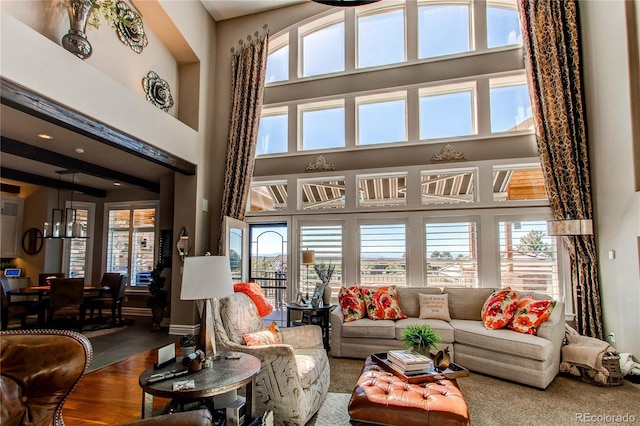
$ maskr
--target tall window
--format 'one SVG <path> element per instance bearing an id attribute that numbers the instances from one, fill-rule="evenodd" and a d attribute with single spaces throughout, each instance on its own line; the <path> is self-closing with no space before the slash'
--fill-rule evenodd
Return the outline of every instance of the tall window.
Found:
<path id="1" fill-rule="evenodd" d="M 388 93 L 381 97 L 377 95 L 357 98 L 358 145 L 367 145 L 380 143 L 405 141 L 407 139 L 406 120 L 406 92 L 398 92 L 396 93 Z"/>
<path id="2" fill-rule="evenodd" d="M 464 83 L 462 84 L 442 86 L 433 88 L 423 89 L 420 92 L 420 139 L 429 139 L 458 136 L 470 135 L 475 133 L 475 83 Z"/>
<path id="3" fill-rule="evenodd" d="M 302 36 L 303 56 L 303 71 L 302 75 L 306 77 L 342 71 L 345 69 L 344 40 L 344 22 L 338 22 L 319 29 L 314 30 Z"/>
<path id="4" fill-rule="evenodd" d="M 405 49 L 404 10 L 391 11 L 362 16 L 358 17 L 357 27 L 358 35 L 358 67 L 360 68 L 397 63 L 405 60 Z"/>
<path id="5" fill-rule="evenodd" d="M 518 44 L 522 44 L 522 38 L 519 21 L 517 6 L 513 0 L 489 0 L 487 4 L 487 44 L 489 48 Z"/>
<path id="6" fill-rule="evenodd" d="M 276 108 L 263 110 L 260 122 L 256 155 L 279 153 L 287 152 L 288 148 L 288 118 L 287 107 L 283 108 Z"/>
<path id="7" fill-rule="evenodd" d="M 285 35 L 276 38 L 270 41 L 270 53 L 268 57 L 266 74 L 265 79 L 266 84 L 279 81 L 284 81 L 289 79 L 289 49 L 288 40 L 289 42 L 288 34 L 283 34 Z"/>
<path id="8" fill-rule="evenodd" d="M 106 272 L 117 272 L 128 275 L 129 286 L 148 286 L 150 279 L 150 273 L 154 266 L 156 257 L 155 253 L 157 230 L 156 222 L 157 202 L 131 205 L 113 204 L 107 205 L 108 229 Z"/>
<path id="9" fill-rule="evenodd" d="M 428 285 L 442 287 L 451 286 L 478 287 L 477 240 L 476 222 L 447 222 L 445 223 L 429 223 L 425 224 L 426 248 L 426 273 Z"/>
<path id="10" fill-rule="evenodd" d="M 418 36 L 419 58 L 426 58 L 471 51 L 470 30 L 470 8 L 468 4 L 463 3 L 441 4 L 427 4 L 418 7 Z"/>
<path id="11" fill-rule="evenodd" d="M 395 285 L 406 285 L 407 281 L 406 244 L 406 225 L 401 223 L 382 223 L 378 224 L 363 224 L 359 225 L 360 243 L 360 284 L 365 285 Z"/>
<path id="12" fill-rule="evenodd" d="M 512 76 L 490 79 L 490 98 L 491 120 L 491 132 L 503 132 L 520 130 L 533 128 L 532 113 L 527 84 L 523 75 Z"/>
<path id="13" fill-rule="evenodd" d="M 310 150 L 345 147 L 345 119 L 344 100 L 301 105 L 300 110 L 302 129 L 302 150 Z"/>
<path id="14" fill-rule="evenodd" d="M 520 221 L 499 221 L 498 234 L 500 245 L 500 270 L 502 287 L 510 287 L 515 290 L 540 292 L 548 294 L 555 298 L 559 298 L 560 292 L 558 281 L 557 252 L 556 239 L 547 235 L 547 228 L 546 221 L 524 220 Z"/>

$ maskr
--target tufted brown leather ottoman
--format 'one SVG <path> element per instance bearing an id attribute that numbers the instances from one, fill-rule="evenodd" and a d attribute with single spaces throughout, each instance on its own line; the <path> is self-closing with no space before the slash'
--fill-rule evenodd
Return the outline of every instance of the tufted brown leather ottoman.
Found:
<path id="1" fill-rule="evenodd" d="M 403 426 L 422 425 L 470 425 L 468 408 L 455 380 L 442 380 L 418 384 L 410 384 L 403 381 L 391 373 L 386 371 L 368 357 L 351 397 L 348 410 L 352 422 Z"/>

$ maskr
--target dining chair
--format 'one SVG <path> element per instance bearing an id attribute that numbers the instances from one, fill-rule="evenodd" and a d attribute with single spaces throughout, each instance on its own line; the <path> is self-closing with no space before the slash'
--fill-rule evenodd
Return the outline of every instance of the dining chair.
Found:
<path id="1" fill-rule="evenodd" d="M 38 322 L 40 326 L 42 324 L 44 312 L 38 301 L 28 300 L 10 300 L 12 299 L 11 295 L 6 293 L 10 290 L 10 286 L 8 278 L 4 277 L 0 277 L 2 290 L 1 291 L 1 330 L 7 330 L 9 321 L 15 318 L 19 318 L 21 322 L 21 327 L 26 329 L 26 320 L 29 315 L 38 315 Z"/>
<path id="2" fill-rule="evenodd" d="M 126 287 L 127 275 L 118 273 L 104 273 L 101 282 L 101 287 L 110 287 L 103 294 L 96 296 L 86 298 L 86 307 L 90 312 L 90 319 L 93 319 L 94 310 L 98 309 L 99 320 L 102 320 L 102 309 L 111 309 L 111 317 L 113 326 L 122 324 L 122 304 Z M 117 314 L 117 322 L 116 319 L 116 312 Z"/>
<path id="3" fill-rule="evenodd" d="M 64 278 L 65 274 L 63 273 L 40 273 L 38 277 L 38 286 L 45 286 L 49 285 L 47 278 L 54 277 L 57 279 Z"/>
<path id="4" fill-rule="evenodd" d="M 56 318 L 68 318 L 77 319 L 80 333 L 84 325 L 85 319 L 84 290 L 84 278 L 63 278 L 51 281 L 50 296 L 48 302 L 48 308 L 47 322 L 51 325 Z"/>

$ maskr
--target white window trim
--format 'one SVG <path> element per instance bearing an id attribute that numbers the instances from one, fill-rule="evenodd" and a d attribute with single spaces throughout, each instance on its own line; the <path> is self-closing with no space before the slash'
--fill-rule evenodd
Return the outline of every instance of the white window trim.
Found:
<path id="1" fill-rule="evenodd" d="M 96 203 L 73 201 L 73 208 L 78 209 L 83 209 L 88 211 L 87 222 L 88 222 L 87 237 L 91 239 L 95 236 L 95 217 Z M 84 276 L 85 285 L 91 285 L 92 281 L 94 243 L 88 243 L 86 248 L 85 259 L 85 278 Z M 70 248 L 70 242 L 68 239 L 64 239 L 62 265 L 63 266 L 62 271 L 66 276 L 69 276 Z M 71 202 L 67 201 L 65 204 L 65 208 L 71 208 Z"/>

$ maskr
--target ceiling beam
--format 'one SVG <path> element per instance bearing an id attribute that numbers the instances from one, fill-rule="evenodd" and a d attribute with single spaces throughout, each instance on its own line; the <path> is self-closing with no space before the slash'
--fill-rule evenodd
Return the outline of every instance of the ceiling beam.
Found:
<path id="1" fill-rule="evenodd" d="M 156 193 L 160 193 L 160 185 L 157 183 L 90 163 L 48 150 L 31 145 L 5 137 L 0 137 L 0 151 L 9 154 L 48 164 L 53 165 L 85 174 L 116 182 L 122 182 L 137 186 Z"/>
<path id="2" fill-rule="evenodd" d="M 43 96 L 27 88 L 2 78 L 0 78 L 0 103 L 85 136 L 97 141 L 168 168 L 186 175 L 196 175 L 196 165 L 192 163 L 109 126 L 104 123 L 69 108 L 49 98 Z"/>
<path id="3" fill-rule="evenodd" d="M 0 175 L 4 178 L 19 181 L 36 185 L 58 189 L 72 190 L 78 192 L 95 197 L 102 198 L 106 197 L 107 193 L 106 191 L 87 186 L 66 181 L 58 180 L 8 168 L 4 167 L 0 167 Z"/>

